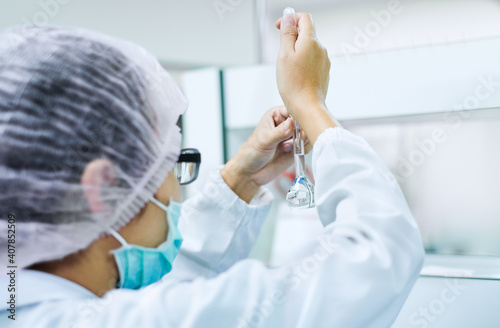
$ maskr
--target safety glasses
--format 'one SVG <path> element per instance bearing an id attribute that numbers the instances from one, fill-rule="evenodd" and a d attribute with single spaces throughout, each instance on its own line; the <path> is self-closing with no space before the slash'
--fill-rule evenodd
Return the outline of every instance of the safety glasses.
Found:
<path id="1" fill-rule="evenodd" d="M 188 184 L 194 181 L 198 177 L 199 169 L 201 161 L 201 156 L 198 150 L 193 148 L 181 149 L 181 153 L 177 162 L 174 167 L 174 173 L 178 180 L 180 185 Z"/>

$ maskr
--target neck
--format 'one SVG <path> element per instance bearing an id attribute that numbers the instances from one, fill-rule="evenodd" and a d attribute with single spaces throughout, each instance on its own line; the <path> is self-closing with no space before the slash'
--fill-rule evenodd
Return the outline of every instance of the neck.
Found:
<path id="1" fill-rule="evenodd" d="M 118 279 L 118 270 L 113 255 L 109 252 L 121 246 L 113 237 L 106 235 L 92 243 L 89 247 L 84 250 L 71 254 L 60 260 L 51 261 L 33 265 L 30 269 L 41 271 L 55 275 L 71 281 L 80 285 L 87 289 L 99 297 L 103 297 L 110 290 L 115 289 Z"/>

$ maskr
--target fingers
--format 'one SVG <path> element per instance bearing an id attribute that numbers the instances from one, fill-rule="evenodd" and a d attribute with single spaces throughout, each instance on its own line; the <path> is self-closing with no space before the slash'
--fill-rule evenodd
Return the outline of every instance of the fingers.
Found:
<path id="1" fill-rule="evenodd" d="M 289 140 L 284 141 L 281 146 L 282 151 L 287 152 L 287 153 L 293 151 L 293 139 L 289 139 Z M 307 139 L 308 140 L 304 140 L 304 145 L 305 153 L 308 154 L 313 148 L 313 144 Z"/>
<path id="2" fill-rule="evenodd" d="M 278 122 L 276 115 L 272 115 L 269 119 L 270 121 L 267 125 L 266 129 L 261 130 L 259 137 L 260 143 L 265 148 L 275 148 L 279 144 L 284 141 L 291 138 L 294 132 L 294 125 L 293 120 L 289 117 L 285 118 L 279 114 Z"/>
<path id="3" fill-rule="evenodd" d="M 270 126 L 274 127 L 272 135 L 269 141 L 273 144 L 277 144 L 282 143 L 280 146 L 281 150 L 287 153 L 293 151 L 293 140 L 292 138 L 295 131 L 294 120 L 290 116 L 285 106 L 279 106 L 273 108 L 269 110 L 269 117 L 272 122 Z M 313 146 L 304 131 L 302 129 L 301 133 L 301 137 L 304 141 L 304 146 L 306 153 L 309 153 Z"/>
<path id="4" fill-rule="evenodd" d="M 288 118 L 290 117 L 290 115 L 284 106 L 278 106 L 270 109 L 265 115 L 263 119 L 269 122 L 268 124 L 273 127 L 277 127 L 278 126 L 282 123 Z"/>
<path id="5" fill-rule="evenodd" d="M 294 126 L 293 119 L 289 117 L 282 123 L 277 127 L 277 135 L 279 142 L 290 139 L 293 135 L 294 131 Z"/>
<path id="6" fill-rule="evenodd" d="M 282 143 L 281 148 L 284 152 L 291 152 L 293 149 L 293 139 L 288 139 Z M 301 134 L 304 141 L 304 145 L 305 153 L 307 154 L 313 149 L 313 145 L 307 137 L 302 131 L 302 134 Z"/>
<path id="7" fill-rule="evenodd" d="M 307 13 L 296 13 L 296 17 L 298 29 L 300 31 L 300 35 L 308 35 L 313 37 L 316 38 L 316 29 L 311 15 Z M 276 28 L 280 30 L 282 25 L 283 17 L 280 17 L 275 23 Z"/>
<path id="8" fill-rule="evenodd" d="M 295 50 L 295 42 L 297 41 L 298 35 L 297 25 L 294 16 L 288 14 L 283 16 L 280 22 L 280 54 L 283 55 L 287 53 L 294 52 Z"/>
<path id="9" fill-rule="evenodd" d="M 290 117 L 290 115 L 286 109 L 286 107 L 284 106 L 277 106 L 279 107 L 275 107 L 269 110 L 271 112 L 271 116 L 273 120 L 274 124 L 274 126 L 277 126 L 283 122 L 288 118 Z"/>
<path id="10" fill-rule="evenodd" d="M 311 15 L 307 13 L 301 13 L 300 16 L 297 16 L 298 23 L 298 27 L 300 31 L 300 33 L 299 37 L 301 38 L 306 37 L 316 39 L 316 30 L 314 25 L 313 20 Z"/>
<path id="11" fill-rule="evenodd" d="M 281 146 L 281 149 L 285 152 L 291 152 L 293 149 L 293 139 L 289 139 L 289 140 L 284 141 Z"/>
<path id="12" fill-rule="evenodd" d="M 301 137 L 304 142 L 304 149 L 306 154 L 308 153 L 312 150 L 313 146 L 309 139 L 303 130 L 301 130 Z M 288 138 L 283 141 L 281 146 L 281 150 L 285 152 L 291 152 L 293 149 L 293 138 L 290 137 L 288 140 Z M 292 122 L 291 133 L 293 137 L 294 131 L 294 123 L 293 118 L 289 118 Z"/>

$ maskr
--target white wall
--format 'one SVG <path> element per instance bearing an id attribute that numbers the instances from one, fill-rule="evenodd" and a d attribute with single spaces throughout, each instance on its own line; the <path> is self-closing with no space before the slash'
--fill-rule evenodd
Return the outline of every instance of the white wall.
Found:
<path id="1" fill-rule="evenodd" d="M 257 40 L 254 3 L 248 0 L 231 0 L 232 5 L 216 8 L 214 4 L 229 3 L 229 0 L 214 1 L 198 0 L 144 0 L 140 1 L 124 0 L 34 0 L 18 1 L 0 0 L 0 29 L 14 25 L 35 24 L 39 25 L 48 24 L 80 26 L 131 40 L 143 46 L 159 58 L 163 63 L 179 66 L 230 65 L 251 64 L 256 63 L 258 56 L 256 44 Z"/>
<path id="2" fill-rule="evenodd" d="M 324 0 L 314 0 L 309 2 L 296 0 L 290 0 L 290 5 L 295 6 L 296 11 L 307 11 L 313 14 L 318 33 L 318 38 L 328 50 L 330 55 L 336 56 L 350 52 L 342 49 L 342 45 L 347 48 L 346 43 L 356 47 L 360 53 L 364 53 L 413 47 L 469 41 L 500 36 L 500 0 L 360 0 L 348 2 L 342 1 L 331 1 L 329 6 Z M 279 43 L 279 34 L 274 26 L 274 21 L 281 16 L 283 1 L 279 0 L 270 0 L 271 10 L 268 35 L 265 41 L 264 52 L 265 62 L 271 63 L 275 62 Z M 386 19 L 389 23 L 378 31 L 373 25 L 376 21 L 371 12 L 387 11 L 390 3 L 395 3 L 397 10 Z M 362 39 L 359 30 L 364 31 L 367 27 L 371 27 L 374 36 Z"/>
<path id="3" fill-rule="evenodd" d="M 279 33 L 274 26 L 275 20 L 280 16 L 284 6 L 289 5 L 295 7 L 297 11 L 307 11 L 313 14 L 321 42 L 327 47 L 331 55 L 339 55 L 347 52 L 345 44 L 352 45 L 362 53 L 437 44 L 467 41 L 500 36 L 500 0 L 207 0 L 145 0 L 141 1 L 119 0 L 30 0 L 20 1 L 0 0 L 0 28 L 29 23 L 81 26 L 135 41 L 154 53 L 162 62 L 179 67 L 207 66 L 214 65 L 225 66 L 254 64 L 259 62 L 258 34 L 260 29 L 256 21 L 255 2 L 267 1 L 269 25 L 263 36 L 263 58 L 266 63 L 275 63 L 279 41 Z M 399 4 L 397 14 L 391 14 L 390 23 L 367 40 L 361 40 L 359 30 L 364 30 L 376 21 L 371 13 L 387 10 L 391 1 Z"/>

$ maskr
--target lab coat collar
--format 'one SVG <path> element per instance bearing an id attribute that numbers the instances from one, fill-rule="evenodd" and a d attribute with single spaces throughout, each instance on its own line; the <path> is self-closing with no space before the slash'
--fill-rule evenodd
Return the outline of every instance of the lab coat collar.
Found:
<path id="1" fill-rule="evenodd" d="M 17 296 L 18 306 L 25 306 L 51 300 L 91 298 L 97 298 L 97 296 L 83 287 L 66 279 L 50 274 L 38 271 L 30 270 L 21 270 L 19 273 L 17 285 L 18 285 L 18 294 Z"/>

